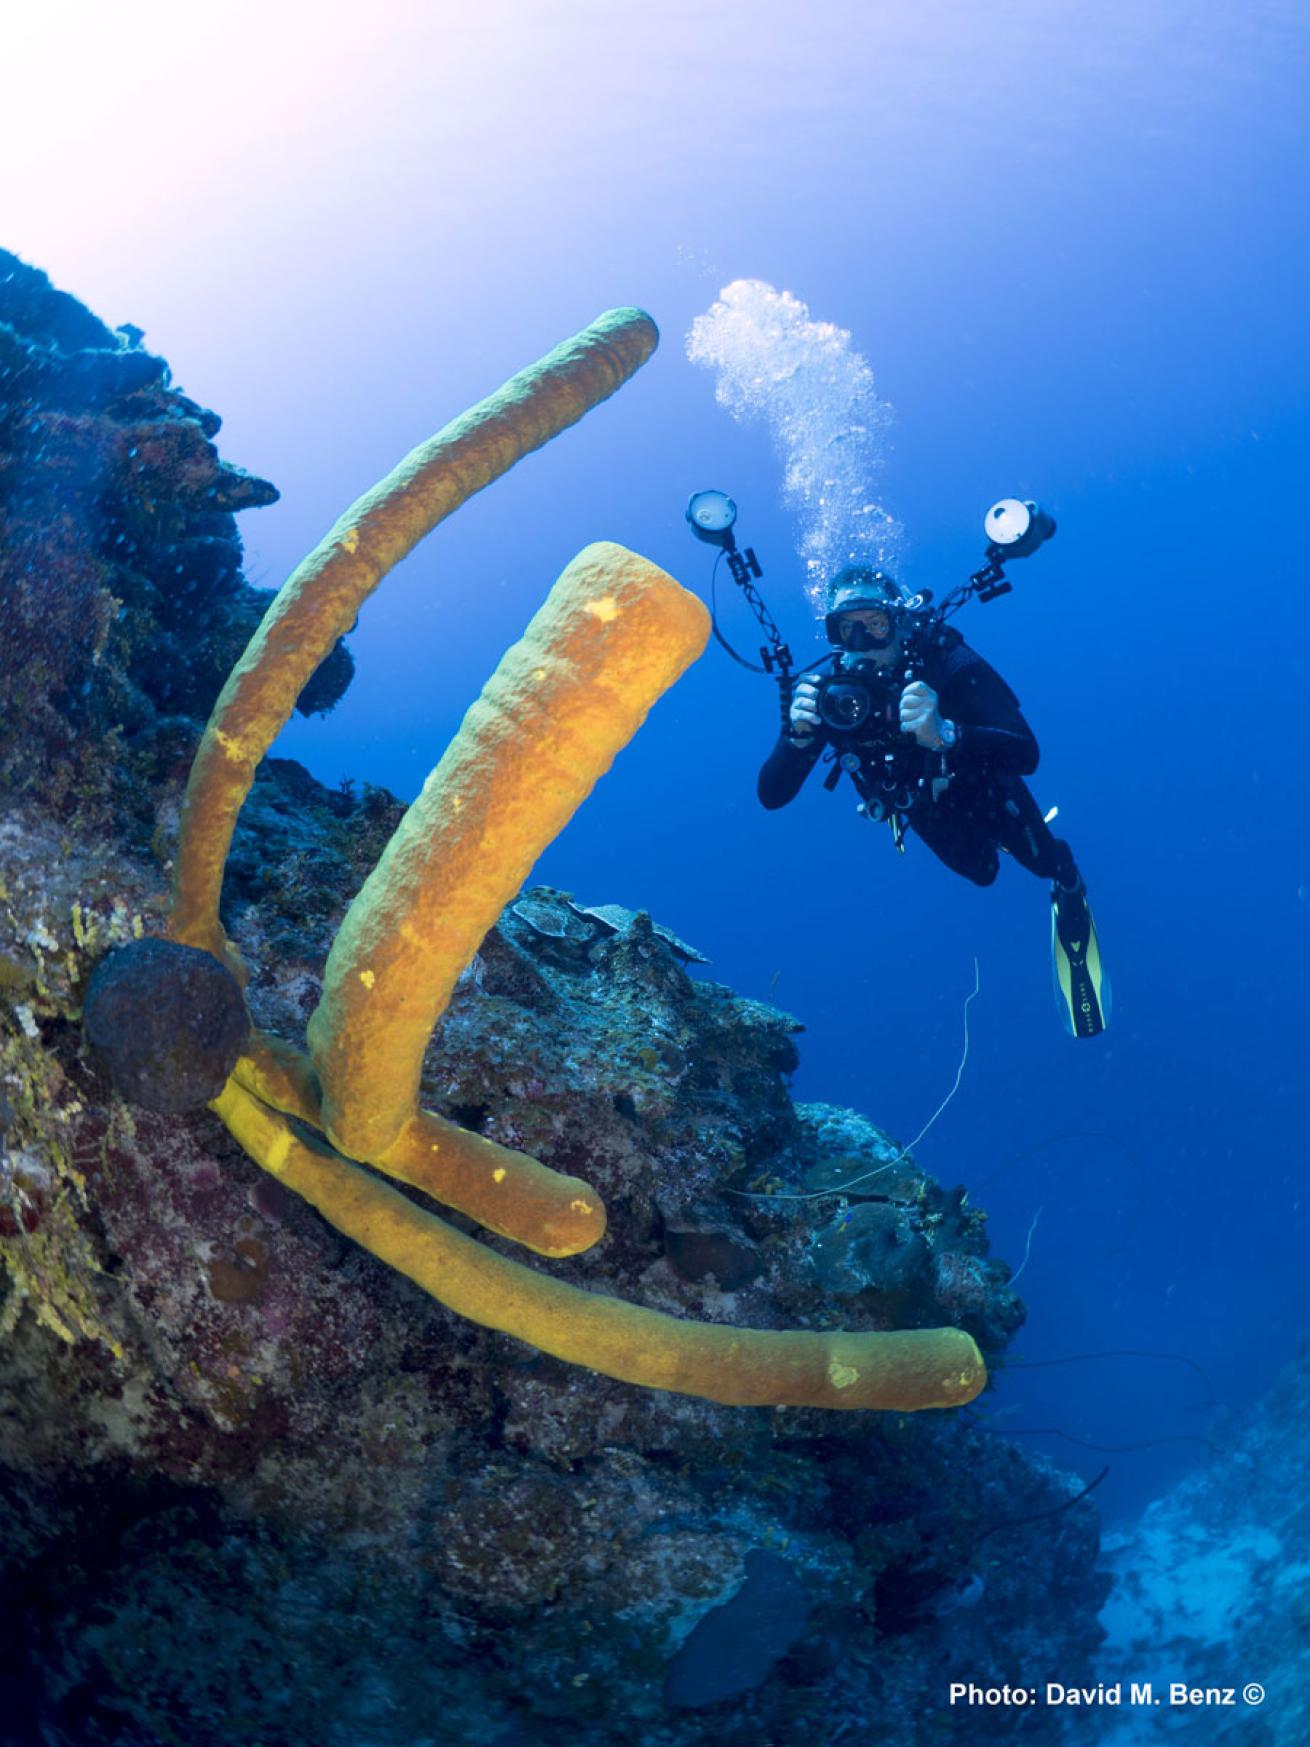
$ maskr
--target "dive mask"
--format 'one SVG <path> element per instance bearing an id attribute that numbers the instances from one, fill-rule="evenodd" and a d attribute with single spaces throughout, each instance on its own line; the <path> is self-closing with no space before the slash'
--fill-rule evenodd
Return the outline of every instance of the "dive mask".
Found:
<path id="1" fill-rule="evenodd" d="M 897 638 L 897 624 L 895 612 L 885 599 L 868 599 L 852 598 L 842 602 L 840 606 L 827 614 L 825 620 L 825 632 L 830 643 L 857 653 L 887 649 Z M 855 619 L 847 629 L 846 636 L 842 635 L 843 621 L 858 611 L 877 616 L 874 624 Z"/>

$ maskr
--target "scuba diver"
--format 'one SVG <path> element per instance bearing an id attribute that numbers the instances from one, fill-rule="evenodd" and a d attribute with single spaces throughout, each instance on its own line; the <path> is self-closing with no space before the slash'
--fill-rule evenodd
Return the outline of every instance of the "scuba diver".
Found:
<path id="1" fill-rule="evenodd" d="M 754 551 L 735 543 L 736 502 L 722 490 L 693 492 L 684 515 L 693 536 L 717 550 L 709 580 L 712 632 L 733 661 L 778 683 L 782 732 L 759 775 L 758 797 L 771 811 L 790 803 L 824 753 L 831 765 L 823 787 L 831 789 L 848 773 L 861 798 L 860 813 L 891 828 L 895 846 L 903 851 L 907 829 L 920 838 L 947 867 L 982 886 L 995 881 L 1002 851 L 1051 884 L 1053 967 L 1057 1005 L 1067 1030 L 1075 1037 L 1096 1037 L 1109 1021 L 1110 995 L 1085 886 L 1068 844 L 1055 836 L 1023 779 L 1036 770 L 1040 749 L 1011 689 L 946 620 L 970 601 L 991 602 L 1012 591 L 1005 564 L 1030 557 L 1056 534 L 1056 522 L 1033 501 L 1006 497 L 993 504 L 984 518 L 985 564 L 937 603 L 928 589 L 908 596 L 890 576 L 868 565 L 848 564 L 830 579 L 825 629 L 833 651 L 799 670 L 755 583 L 764 573 Z M 735 650 L 720 627 L 714 581 L 724 560 L 765 638 L 758 666 Z"/>
<path id="2" fill-rule="evenodd" d="M 759 773 L 758 795 L 765 808 L 777 809 L 792 801 L 825 751 L 832 762 L 827 788 L 849 773 L 867 817 L 888 823 L 900 850 L 908 829 L 951 870 L 984 887 L 996 880 L 1001 850 L 1051 885 L 1053 964 L 1057 998 L 1066 1027 L 1075 1037 L 1093 1037 L 1106 1028 L 1109 992 L 1083 880 L 1068 843 L 1056 837 L 1023 779 L 1036 771 L 1040 748 L 1009 686 L 920 595 L 908 598 L 892 578 L 868 566 L 848 565 L 832 578 L 824 630 L 836 652 L 794 678 L 784 667 L 783 732 Z"/>

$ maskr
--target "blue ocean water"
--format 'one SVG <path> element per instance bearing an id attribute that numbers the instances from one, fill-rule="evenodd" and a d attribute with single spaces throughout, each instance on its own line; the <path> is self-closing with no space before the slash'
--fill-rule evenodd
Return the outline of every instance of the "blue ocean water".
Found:
<path id="1" fill-rule="evenodd" d="M 225 410 L 224 453 L 281 485 L 282 503 L 243 520 L 251 576 L 274 587 L 349 502 L 423 437 L 610 304 L 639 303 L 661 324 L 663 347 L 630 387 L 437 530 L 368 603 L 352 641 L 359 675 L 334 715 L 291 726 L 277 746 L 330 784 L 347 775 L 413 796 L 496 660 L 574 551 L 596 537 L 624 541 L 699 588 L 710 566 L 681 519 L 689 491 L 715 485 L 735 495 L 771 607 L 797 651 L 820 652 L 804 586 L 803 517 L 782 503 L 783 464 L 764 423 L 733 420 L 683 346 L 692 323 L 732 280 L 765 280 L 848 332 L 895 415 L 872 491 L 905 531 L 904 580 L 944 592 L 978 564 L 984 510 L 1000 495 L 1039 498 L 1061 527 L 1003 602 L 969 608 L 960 629 L 1017 690 L 1044 750 L 1035 790 L 1059 815 L 1089 882 L 1117 999 L 1105 1039 L 1071 1043 L 1051 1004 L 1045 888 L 1010 865 L 992 890 L 973 890 L 912 841 L 905 857 L 816 782 L 779 815 L 758 808 L 753 780 L 776 731 L 774 692 L 712 649 L 666 700 L 539 867 L 538 877 L 593 901 L 640 905 L 713 957 L 710 974 L 803 1020 L 798 1096 L 859 1106 L 908 1139 L 952 1086 L 975 957 L 982 977 L 960 1089 L 921 1147 L 922 1164 L 987 1207 L 996 1251 L 1018 1264 L 1031 1231 L 1020 1360 L 1102 1353 L 1184 1354 L 1238 1410 L 1259 1396 L 1308 1324 L 1305 1073 L 1309 924 L 1302 499 L 1310 358 L 1300 294 L 1310 257 L 1304 100 L 1310 25 L 1289 3 L 990 7 L 662 3 L 643 13 L 570 0 L 549 17 L 485 18 L 477 126 L 436 153 L 420 78 L 382 80 L 373 60 L 338 116 L 330 182 L 272 176 L 286 234 L 274 238 L 258 198 L 194 218 L 189 248 L 223 270 L 186 278 L 150 335 L 189 391 Z M 1139 1506 L 1204 1451 L 1207 1391 L 1183 1362 L 1117 1356 L 1012 1374 L 988 1402 L 996 1423 L 1090 1476 L 1110 1459 L 1109 1514 Z M 440 55 L 441 19 L 410 20 L 405 61 Z M 355 141 L 362 160 L 386 141 L 395 184 L 349 171 Z M 44 253 L 43 265 L 103 309 L 96 278 Z M 752 648 L 751 622 L 727 599 L 724 629 Z M 152 306 L 144 267 L 136 306 L 111 313 L 146 322 Z"/>

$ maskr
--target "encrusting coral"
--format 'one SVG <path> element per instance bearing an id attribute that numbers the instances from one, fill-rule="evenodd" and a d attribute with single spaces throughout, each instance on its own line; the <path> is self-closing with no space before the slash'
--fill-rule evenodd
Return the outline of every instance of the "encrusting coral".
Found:
<path id="1" fill-rule="evenodd" d="M 454 1310 L 566 1360 L 634 1383 L 730 1403 L 912 1410 L 963 1404 L 981 1391 L 987 1373 L 972 1336 L 954 1328 L 862 1333 L 758 1330 L 691 1322 L 580 1289 L 520 1265 L 464 1236 L 362 1167 L 369 1165 L 440 1199 L 547 1256 L 587 1249 L 604 1231 L 604 1211 L 591 1188 L 421 1110 L 417 1101 L 424 1050 L 457 978 L 535 860 L 575 811 L 658 698 L 702 651 L 710 629 L 705 607 L 649 561 L 605 542 L 585 549 L 565 571 L 520 642 L 507 653 L 349 911 L 329 957 L 322 1000 L 308 1028 L 312 1065 L 286 1044 L 257 1033 L 212 1108 L 251 1157 L 319 1210 L 332 1224 Z M 175 873 L 172 936 L 208 950 L 243 972 L 218 923 L 218 901 L 232 829 L 257 767 L 305 684 L 388 569 L 461 502 L 617 389 L 652 353 L 658 336 L 648 315 L 615 309 L 424 444 L 346 513 L 283 588 L 219 698 L 192 769 Z M 306 1140 L 295 1122 L 318 1128 L 325 1142 Z"/>

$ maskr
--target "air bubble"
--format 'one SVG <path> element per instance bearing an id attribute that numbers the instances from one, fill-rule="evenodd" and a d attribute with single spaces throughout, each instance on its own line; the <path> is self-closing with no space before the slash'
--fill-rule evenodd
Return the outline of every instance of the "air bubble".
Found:
<path id="1" fill-rule="evenodd" d="M 807 592 L 816 611 L 823 611 L 825 583 L 840 566 L 857 561 L 895 573 L 904 549 L 903 528 L 876 498 L 871 482 L 885 460 L 892 407 L 876 395 L 872 368 L 853 346 L 851 333 L 831 323 L 812 321 L 807 305 L 790 293 L 758 280 L 737 280 L 723 289 L 716 304 L 694 320 L 685 345 L 691 361 L 716 372 L 716 399 L 741 423 L 761 418 L 768 426 L 784 468 L 784 502 L 801 516 L 799 551 L 806 565 Z"/>

